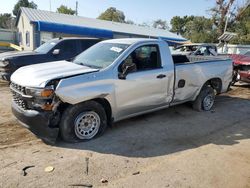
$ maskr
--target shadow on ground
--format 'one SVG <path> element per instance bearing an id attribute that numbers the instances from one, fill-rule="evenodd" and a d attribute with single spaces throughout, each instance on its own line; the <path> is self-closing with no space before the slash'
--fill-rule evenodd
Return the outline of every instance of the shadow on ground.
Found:
<path id="1" fill-rule="evenodd" d="M 244 99 L 226 96 L 218 96 L 216 102 L 215 109 L 210 112 L 198 112 L 194 111 L 187 105 L 181 105 L 149 114 L 116 123 L 113 128 L 108 129 L 103 136 L 88 142 L 77 143 L 73 144 L 66 143 L 59 141 L 55 146 L 66 148 L 81 150 L 87 150 L 107 154 L 119 155 L 129 157 L 149 157 L 160 156 L 198 147 L 204 145 L 210 144 L 223 145 L 232 145 L 237 144 L 241 139 L 250 139 L 250 118 L 249 114 L 250 110 L 250 99 Z"/>

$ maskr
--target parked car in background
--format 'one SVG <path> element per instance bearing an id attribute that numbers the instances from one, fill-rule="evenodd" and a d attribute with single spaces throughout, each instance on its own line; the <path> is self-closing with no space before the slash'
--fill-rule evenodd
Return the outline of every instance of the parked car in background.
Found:
<path id="1" fill-rule="evenodd" d="M 193 58 L 185 55 L 171 55 L 168 45 L 165 41 L 153 39 L 115 39 L 101 42 L 88 49 L 76 57 L 72 62 L 66 61 L 60 61 L 28 66 L 19 69 L 12 75 L 10 87 L 13 94 L 12 110 L 14 115 L 34 133 L 45 140 L 52 137 L 56 138 L 60 129 L 61 137 L 66 141 L 72 142 L 91 139 L 98 135 L 102 134 L 108 125 L 123 119 L 154 111 L 190 101 L 192 101 L 194 109 L 198 111 L 209 111 L 214 105 L 215 95 L 227 91 L 232 80 L 232 59 L 222 59 L 215 57 L 209 60 L 205 57 L 200 57 L 199 61 L 194 60 Z"/>
<path id="2" fill-rule="evenodd" d="M 199 56 L 217 56 L 217 46 L 215 44 L 201 43 L 202 44 L 196 43 L 189 43 L 191 44 L 186 44 L 178 46 L 174 48 L 172 54 L 190 55 Z"/>
<path id="3" fill-rule="evenodd" d="M 43 44 L 39 47 L 33 51 L 12 52 L 0 53 L 0 78 L 9 82 L 11 74 L 19 68 L 24 66 L 41 63 L 54 61 L 67 60 L 73 58 L 91 46 L 95 44 L 100 41 L 99 39 L 79 38 L 55 38 Z"/>
<path id="4" fill-rule="evenodd" d="M 234 69 L 233 84 L 237 82 L 237 81 L 241 81 L 245 82 L 250 83 L 250 52 L 246 52 L 244 55 L 236 54 L 232 54 L 228 56 L 231 58 L 232 58 L 234 65 Z"/>
<path id="5" fill-rule="evenodd" d="M 193 56 L 193 59 L 200 60 L 198 59 L 202 56 L 211 56 L 228 57 L 232 59 L 233 61 L 234 72 L 233 73 L 232 84 L 234 84 L 238 81 L 242 81 L 245 82 L 250 83 L 250 51 L 249 51 L 242 55 L 243 54 L 218 54 L 217 51 L 217 46 L 213 44 L 195 44 L 191 43 L 193 44 L 187 44 L 176 47 L 173 51 L 172 54 L 177 54 L 188 55 Z"/>

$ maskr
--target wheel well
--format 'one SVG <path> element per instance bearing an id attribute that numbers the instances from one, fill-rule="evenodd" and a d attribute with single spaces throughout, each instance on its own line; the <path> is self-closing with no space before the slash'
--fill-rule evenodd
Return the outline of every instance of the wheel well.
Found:
<path id="1" fill-rule="evenodd" d="M 61 102 L 57 109 L 61 114 L 62 114 L 64 110 L 70 106 L 72 104 L 66 103 Z"/>
<path id="2" fill-rule="evenodd" d="M 112 123 L 112 109 L 110 103 L 108 102 L 109 101 L 103 98 L 95 98 L 97 99 L 93 99 L 91 100 L 97 102 L 102 105 L 107 115 L 108 123 L 110 126 Z M 70 106 L 72 104 L 65 103 L 61 103 L 58 107 L 58 111 L 62 114 L 64 110 Z M 86 102 L 85 100 L 84 102 Z"/>
<path id="3" fill-rule="evenodd" d="M 112 109 L 110 103 L 104 98 L 95 98 L 97 99 L 91 99 L 96 102 L 97 102 L 102 105 L 106 113 L 108 121 L 108 125 L 111 125 L 112 123 Z"/>
<path id="4" fill-rule="evenodd" d="M 222 80 L 219 78 L 213 78 L 209 80 L 203 85 L 209 85 L 214 89 L 216 90 L 217 94 L 221 93 L 222 87 Z"/>

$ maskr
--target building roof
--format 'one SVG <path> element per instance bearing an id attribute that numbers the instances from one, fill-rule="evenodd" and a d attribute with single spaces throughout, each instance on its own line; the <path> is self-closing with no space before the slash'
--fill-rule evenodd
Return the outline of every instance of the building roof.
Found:
<path id="1" fill-rule="evenodd" d="M 128 24 L 102 20 L 77 16 L 58 13 L 30 8 L 26 8 L 22 7 L 18 15 L 16 24 L 18 23 L 19 19 L 21 13 L 25 14 L 30 21 L 30 22 L 39 24 L 37 25 L 44 28 L 52 26 L 47 24 L 53 24 L 57 26 L 57 30 L 65 29 L 65 26 L 72 26 L 71 30 L 78 30 L 82 28 L 89 29 L 89 33 L 93 32 L 93 28 L 101 31 L 99 32 L 106 32 L 107 38 L 111 34 L 107 32 L 118 33 L 122 33 L 126 34 L 137 35 L 147 37 L 152 37 L 161 38 L 166 40 L 179 41 L 187 41 L 183 37 L 165 30 L 152 28 Z"/>

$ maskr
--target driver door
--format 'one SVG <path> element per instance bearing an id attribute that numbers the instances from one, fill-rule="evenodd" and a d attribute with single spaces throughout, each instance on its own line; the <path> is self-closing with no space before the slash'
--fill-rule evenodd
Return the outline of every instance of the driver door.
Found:
<path id="1" fill-rule="evenodd" d="M 128 56 L 126 60 L 119 66 L 122 67 L 127 67 L 123 65 L 127 62 L 128 59 L 131 65 L 131 57 L 133 62 L 136 66 L 136 69 L 133 68 L 130 72 L 127 73 L 126 78 L 118 79 L 116 86 L 116 92 L 117 118 L 121 119 L 126 117 L 132 115 L 166 105 L 168 105 L 172 98 L 173 97 L 168 96 L 168 88 L 170 79 L 167 78 L 171 75 L 171 72 L 168 73 L 167 69 L 162 68 L 159 48 L 158 45 L 146 45 L 138 48 Z M 119 68 L 119 72 L 122 72 L 121 68 Z"/>

